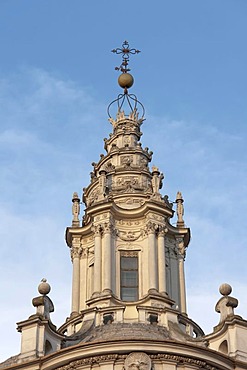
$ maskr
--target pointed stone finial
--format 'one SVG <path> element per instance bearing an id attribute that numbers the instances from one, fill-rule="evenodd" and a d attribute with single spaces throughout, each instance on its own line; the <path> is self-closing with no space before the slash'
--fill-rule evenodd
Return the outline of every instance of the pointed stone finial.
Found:
<path id="1" fill-rule="evenodd" d="M 177 227 L 182 227 L 184 226 L 184 222 L 183 218 L 184 214 L 184 208 L 183 204 L 184 200 L 183 201 L 182 193 L 179 191 L 178 191 L 176 196 L 177 210 L 176 209 L 177 217 Z"/>
<path id="2" fill-rule="evenodd" d="M 79 227 L 80 225 L 79 217 L 80 211 L 80 199 L 77 192 L 74 192 L 73 194 L 72 201 L 73 205 L 72 206 L 72 212 L 73 218 L 72 223 L 72 227 Z"/>

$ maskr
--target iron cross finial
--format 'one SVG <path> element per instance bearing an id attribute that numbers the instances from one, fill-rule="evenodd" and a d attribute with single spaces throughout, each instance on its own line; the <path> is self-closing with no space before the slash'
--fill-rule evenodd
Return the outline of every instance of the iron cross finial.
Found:
<path id="1" fill-rule="evenodd" d="M 129 67 L 128 69 L 129 58 L 130 54 L 137 54 L 141 51 L 133 48 L 130 48 L 129 45 L 128 41 L 124 41 L 122 45 L 122 48 L 113 49 L 112 52 L 118 54 L 122 54 L 122 65 L 121 63 L 120 67 L 115 67 L 115 70 L 120 70 L 122 73 L 126 73 L 130 71 Z"/>

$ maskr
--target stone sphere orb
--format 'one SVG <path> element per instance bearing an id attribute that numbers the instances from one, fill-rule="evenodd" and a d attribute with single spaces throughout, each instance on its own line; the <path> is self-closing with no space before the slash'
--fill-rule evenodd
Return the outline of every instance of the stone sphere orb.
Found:
<path id="1" fill-rule="evenodd" d="M 129 88 L 133 85 L 134 81 L 134 79 L 132 75 L 128 73 L 123 73 L 119 76 L 118 80 L 118 84 L 119 82 L 120 87 L 125 88 Z"/>
<path id="2" fill-rule="evenodd" d="M 224 295 L 222 296 L 227 296 L 231 294 L 232 290 L 232 288 L 229 284 L 225 283 L 224 283 L 220 285 L 219 290 L 220 294 Z"/>
<path id="3" fill-rule="evenodd" d="M 46 279 L 42 279 L 41 282 L 38 287 L 38 292 L 43 295 L 47 295 L 50 292 L 51 288 L 49 284 L 48 284 Z"/>

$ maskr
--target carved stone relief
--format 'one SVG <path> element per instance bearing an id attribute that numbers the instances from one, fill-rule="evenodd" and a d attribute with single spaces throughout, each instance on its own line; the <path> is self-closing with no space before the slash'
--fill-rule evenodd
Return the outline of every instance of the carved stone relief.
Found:
<path id="1" fill-rule="evenodd" d="M 185 249 L 183 238 L 177 238 L 176 241 L 177 250 L 179 255 L 183 258 L 185 258 L 186 254 L 186 247 Z"/>
<path id="2" fill-rule="evenodd" d="M 122 164 L 125 168 L 126 167 L 130 166 L 133 162 L 133 155 L 129 155 L 127 156 L 122 156 L 120 159 L 121 166 Z"/>
<path id="3" fill-rule="evenodd" d="M 87 201 L 87 206 L 89 206 L 96 202 L 98 199 L 100 192 L 99 187 L 98 187 L 92 191 L 89 195 Z"/>
<path id="4" fill-rule="evenodd" d="M 118 200 L 115 202 L 118 207 L 125 209 L 133 209 L 141 207 L 145 202 L 143 199 L 133 198 L 126 198 Z"/>
<path id="5" fill-rule="evenodd" d="M 90 357 L 88 357 L 74 361 L 62 366 L 57 367 L 56 370 L 73 370 L 78 369 L 86 365 L 93 366 L 94 364 L 98 364 L 111 361 L 116 362 L 114 361 L 125 360 L 129 357 L 124 354 L 108 354 L 106 355 L 101 355 Z M 151 354 L 149 359 L 150 359 L 164 363 L 168 361 L 174 361 L 182 365 L 189 364 L 192 366 L 209 370 L 217 370 L 217 368 L 209 363 L 205 361 L 194 358 L 182 356 L 167 353 L 159 353 L 155 354 Z M 146 369 L 151 370 L 151 367 Z"/>
<path id="6" fill-rule="evenodd" d="M 113 186 L 113 190 L 123 190 L 129 187 L 137 188 L 138 189 L 141 187 L 140 182 L 140 180 L 138 176 L 122 176 L 124 177 L 119 177 L 116 179 L 115 180 Z"/>
<path id="7" fill-rule="evenodd" d="M 140 231 L 118 231 L 118 233 L 117 234 L 120 239 L 124 241 L 135 241 L 139 239 L 142 234 L 142 232 Z"/>
<path id="8" fill-rule="evenodd" d="M 127 370 L 151 370 L 151 360 L 149 356 L 146 353 L 142 352 L 134 352 L 130 354 L 129 354 L 125 360 L 124 365 L 124 369 Z"/>
<path id="9" fill-rule="evenodd" d="M 107 162 L 105 166 L 105 170 L 108 172 L 114 171 L 115 170 L 115 166 L 110 162 Z"/>
<path id="10" fill-rule="evenodd" d="M 116 221 L 116 225 L 125 225 L 130 226 L 135 225 L 139 225 L 142 223 L 139 221 L 134 221 L 126 220 L 128 221 L 120 220 L 118 221 Z"/>
<path id="11" fill-rule="evenodd" d="M 143 169 L 148 167 L 148 161 L 146 157 L 142 156 L 140 156 L 139 161 L 140 168 Z"/>
<path id="12" fill-rule="evenodd" d="M 149 219 L 153 219 L 161 222 L 164 221 L 164 216 L 162 216 L 152 213 L 150 213 L 147 218 Z"/>

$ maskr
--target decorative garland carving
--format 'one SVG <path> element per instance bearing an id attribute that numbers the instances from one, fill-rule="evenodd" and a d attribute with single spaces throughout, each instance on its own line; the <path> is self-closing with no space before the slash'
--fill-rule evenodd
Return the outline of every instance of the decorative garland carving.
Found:
<path id="1" fill-rule="evenodd" d="M 122 355 L 118 354 L 108 354 L 106 355 L 102 355 L 84 358 L 79 360 L 73 361 L 66 365 L 57 368 L 54 370 L 74 370 L 79 369 L 82 365 L 90 365 L 99 364 L 105 362 L 121 360 L 125 361 L 128 355 L 126 354 Z M 180 364 L 180 365 L 184 365 L 188 364 L 193 365 L 206 370 L 218 370 L 220 369 L 211 365 L 205 361 L 183 356 L 176 355 L 164 353 L 159 353 L 154 355 L 150 354 L 149 356 L 151 360 L 170 361 L 170 360 Z"/>

